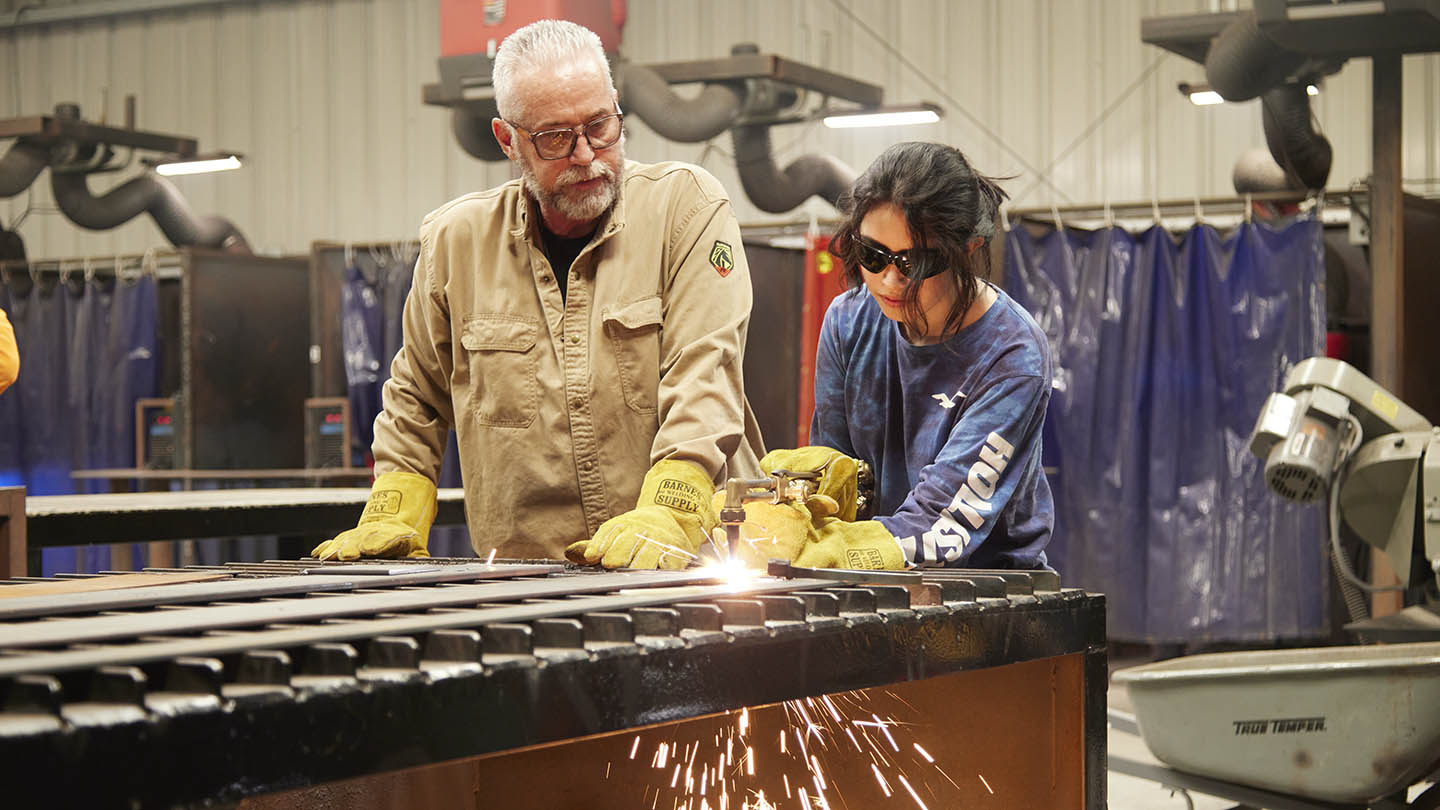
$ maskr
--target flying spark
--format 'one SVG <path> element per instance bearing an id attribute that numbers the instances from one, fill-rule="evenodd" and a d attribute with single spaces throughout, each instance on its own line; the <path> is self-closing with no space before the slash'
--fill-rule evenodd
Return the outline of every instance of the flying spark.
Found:
<path id="1" fill-rule="evenodd" d="M 993 796 L 994 791 L 989 784 L 985 779 L 982 774 L 977 774 L 982 782 L 982 783 Z"/>

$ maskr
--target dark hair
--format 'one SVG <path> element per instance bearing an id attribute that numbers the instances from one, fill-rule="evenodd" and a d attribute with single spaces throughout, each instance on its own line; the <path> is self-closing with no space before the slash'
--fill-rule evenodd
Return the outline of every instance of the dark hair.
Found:
<path id="1" fill-rule="evenodd" d="M 829 249 L 842 262 L 846 284 L 851 290 L 863 286 L 863 271 L 858 264 L 856 240 L 862 219 L 877 205 L 892 203 L 904 214 L 914 246 L 935 250 L 949 269 L 938 276 L 948 279 L 956 293 L 954 303 L 947 314 L 942 334 L 947 336 L 958 330 L 980 290 L 978 278 L 989 278 L 990 268 L 988 245 L 994 229 L 1000 203 L 1009 196 L 993 180 L 975 171 L 960 150 L 939 143 L 905 142 L 888 147 L 857 180 L 839 202 L 843 218 Z M 918 301 L 918 284 L 908 284 L 904 295 L 907 328 L 919 332 L 925 325 Z M 985 241 L 972 254 L 968 245 L 977 237 Z"/>

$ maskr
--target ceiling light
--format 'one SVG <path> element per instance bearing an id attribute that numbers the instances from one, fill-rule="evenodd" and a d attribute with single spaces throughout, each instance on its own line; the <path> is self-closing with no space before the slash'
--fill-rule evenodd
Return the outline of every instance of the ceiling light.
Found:
<path id="1" fill-rule="evenodd" d="M 1306 91 L 1308 96 L 1318 96 L 1320 91 L 1316 85 L 1310 84 L 1306 86 Z"/>
<path id="2" fill-rule="evenodd" d="M 822 123 L 831 128 L 848 128 L 913 125 L 934 123 L 940 121 L 942 109 L 937 105 L 926 103 L 919 104 L 884 106 L 841 111 L 825 111 Z"/>
<path id="3" fill-rule="evenodd" d="M 1199 106 L 1215 105 L 1224 103 L 1225 99 L 1208 85 L 1201 83 L 1179 82 L 1178 87 L 1181 94 L 1186 96 L 1192 104 Z"/>
<path id="4" fill-rule="evenodd" d="M 162 175 L 173 176 L 206 173 L 239 169 L 242 165 L 240 155 L 232 153 L 197 155 L 189 158 L 160 162 L 155 165 L 156 172 Z"/>

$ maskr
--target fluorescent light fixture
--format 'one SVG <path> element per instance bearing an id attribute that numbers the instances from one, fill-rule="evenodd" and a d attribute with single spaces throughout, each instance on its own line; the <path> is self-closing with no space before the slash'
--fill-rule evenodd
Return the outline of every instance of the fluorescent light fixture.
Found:
<path id="1" fill-rule="evenodd" d="M 1208 85 L 1201 83 L 1179 82 L 1178 88 L 1181 94 L 1186 96 L 1192 104 L 1199 106 L 1205 106 L 1225 103 L 1225 99 Z M 1307 95 L 1313 97 L 1319 95 L 1319 87 L 1313 84 L 1306 84 Z"/>
<path id="2" fill-rule="evenodd" d="M 1200 83 L 1180 82 L 1178 86 L 1179 92 L 1188 98 L 1191 103 L 1200 106 L 1216 105 L 1224 103 L 1225 99 L 1207 84 Z"/>
<path id="3" fill-rule="evenodd" d="M 925 103 L 910 105 L 901 105 L 866 108 L 835 112 L 827 112 L 822 119 L 826 126 L 832 128 L 848 128 L 913 125 L 939 122 L 941 115 L 941 108 L 937 105 Z"/>
<path id="4" fill-rule="evenodd" d="M 239 154 L 223 154 L 221 155 L 204 155 L 182 160 L 159 163 L 155 168 L 156 172 L 162 175 L 173 176 L 196 174 L 240 169 L 242 165 Z"/>

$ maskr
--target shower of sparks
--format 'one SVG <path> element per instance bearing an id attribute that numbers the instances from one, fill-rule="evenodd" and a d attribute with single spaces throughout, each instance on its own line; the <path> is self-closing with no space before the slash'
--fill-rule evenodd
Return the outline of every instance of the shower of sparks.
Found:
<path id="1" fill-rule="evenodd" d="M 496 557 L 497 550 L 496 548 L 492 548 L 486 560 L 486 565 L 491 565 Z"/>
<path id="2" fill-rule="evenodd" d="M 646 787 L 645 800 L 654 797 L 646 806 L 659 810 L 661 798 L 672 799 L 671 810 L 830 810 L 855 804 L 843 795 L 857 766 L 867 765 L 888 806 L 903 806 L 929 810 L 920 793 L 927 790 L 934 797 L 941 778 L 960 791 L 959 786 L 920 742 L 905 738 L 920 726 L 876 713 L 865 692 L 857 691 L 788 701 L 779 705 L 783 727 L 767 746 L 755 744 L 756 720 L 747 709 L 725 713 L 734 717 L 702 738 L 688 739 L 670 734 L 646 744 L 650 751 L 649 771 L 658 778 Z M 782 778 L 784 796 L 769 797 L 759 788 L 778 774 Z M 634 736 L 628 758 L 637 759 L 642 735 Z M 768 755 L 762 768 L 758 748 L 765 748 Z M 607 760 L 605 777 L 610 779 L 613 763 Z M 995 793 L 984 777 L 977 774 L 987 790 Z"/>
<path id="3" fill-rule="evenodd" d="M 989 784 L 987 780 L 986 781 L 982 774 L 976 773 L 982 783 L 993 796 L 994 791 Z"/>
<path id="4" fill-rule="evenodd" d="M 904 775 L 900 774 L 898 779 L 909 793 L 921 810 L 929 810 Z"/>
<path id="5" fill-rule="evenodd" d="M 892 794 L 888 784 L 878 768 L 873 762 L 871 768 L 879 785 L 887 798 L 891 796 Z"/>

